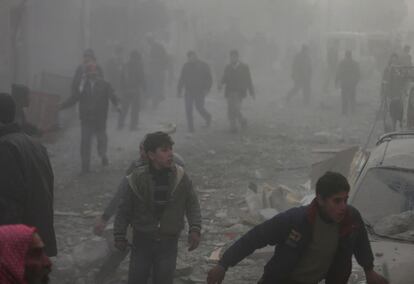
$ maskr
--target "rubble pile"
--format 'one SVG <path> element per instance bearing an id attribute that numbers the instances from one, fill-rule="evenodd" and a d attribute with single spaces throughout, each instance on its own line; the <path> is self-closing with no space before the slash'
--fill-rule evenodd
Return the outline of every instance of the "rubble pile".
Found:
<path id="1" fill-rule="evenodd" d="M 404 238 L 408 238 L 414 241 L 414 211 L 410 210 L 411 211 L 406 211 L 400 214 L 391 215 L 384 218 L 376 223 L 374 227 L 375 232 L 381 235 L 399 237 Z"/>

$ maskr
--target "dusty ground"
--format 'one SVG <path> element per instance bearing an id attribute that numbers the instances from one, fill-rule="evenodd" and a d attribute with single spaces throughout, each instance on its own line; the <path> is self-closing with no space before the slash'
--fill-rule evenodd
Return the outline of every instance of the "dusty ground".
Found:
<path id="1" fill-rule="evenodd" d="M 211 264 L 206 260 L 217 247 L 228 245 L 234 238 L 250 228 L 245 225 L 231 225 L 241 223 L 240 217 L 245 210 L 244 195 L 250 182 L 288 185 L 294 188 L 306 182 L 311 164 L 328 156 L 311 153 L 314 148 L 335 148 L 350 145 L 363 145 L 366 141 L 369 129 L 374 119 L 377 108 L 377 100 L 374 94 L 367 92 L 360 96 L 357 113 L 351 117 L 342 117 L 340 113 L 339 96 L 333 94 L 315 98 L 311 107 L 303 107 L 299 96 L 289 107 L 280 96 L 273 95 L 274 91 L 263 91 L 258 93 L 258 100 L 246 99 L 244 109 L 249 121 L 249 130 L 236 135 L 228 133 L 225 103 L 221 95 L 212 94 L 208 97 L 207 108 L 213 111 L 214 121 L 210 129 L 201 129 L 202 121 L 196 113 L 197 132 L 189 136 L 186 131 L 183 102 L 173 98 L 167 99 L 156 113 L 144 112 L 141 122 L 141 128 L 138 132 L 120 131 L 115 130 L 115 120 L 108 124 L 110 165 L 106 168 L 101 167 L 97 158 L 93 162 L 94 172 L 86 176 L 79 176 L 79 128 L 75 126 L 64 133 L 57 143 L 47 146 L 51 153 L 56 177 L 55 198 L 55 209 L 61 213 L 56 216 L 56 227 L 60 252 L 59 258 L 55 260 L 55 270 L 63 270 L 59 277 L 55 276 L 53 283 L 92 283 L 92 275 L 96 266 L 76 265 L 71 257 L 73 250 L 85 241 L 93 239 L 92 229 L 95 215 L 99 214 L 109 200 L 129 163 L 137 157 L 138 143 L 146 133 L 160 128 L 160 123 L 167 122 L 177 123 L 178 130 L 174 137 L 176 144 L 175 150 L 184 157 L 188 171 L 200 195 L 204 223 L 203 240 L 199 249 L 191 253 L 186 252 L 184 235 L 181 241 L 180 267 L 188 265 L 192 267 L 192 274 L 177 279 L 177 283 L 202 283 Z M 225 282 L 241 284 L 254 283 L 259 279 L 266 259 L 257 255 L 246 260 L 236 267 L 228 271 Z M 125 262 L 112 283 L 124 283 L 126 276 L 127 262 Z M 314 136 L 314 132 L 328 132 L 327 137 Z"/>

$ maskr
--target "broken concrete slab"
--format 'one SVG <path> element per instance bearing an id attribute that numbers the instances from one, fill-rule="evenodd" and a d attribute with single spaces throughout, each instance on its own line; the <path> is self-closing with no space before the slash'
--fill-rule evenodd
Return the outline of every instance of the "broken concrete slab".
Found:
<path id="1" fill-rule="evenodd" d="M 72 255 L 75 265 L 81 268 L 84 268 L 95 264 L 100 262 L 107 254 L 109 250 L 107 241 L 102 238 L 95 237 L 95 238 L 85 241 L 74 247 Z"/>
<path id="2" fill-rule="evenodd" d="M 261 209 L 259 212 L 260 216 L 264 219 L 262 220 L 268 220 L 272 218 L 278 214 L 279 213 L 276 209 L 270 208 L 264 208 L 266 209 Z"/>

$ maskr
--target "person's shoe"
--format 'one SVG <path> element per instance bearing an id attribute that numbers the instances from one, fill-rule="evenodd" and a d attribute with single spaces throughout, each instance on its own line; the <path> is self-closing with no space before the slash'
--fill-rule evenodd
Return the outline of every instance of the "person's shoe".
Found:
<path id="1" fill-rule="evenodd" d="M 103 157 L 102 160 L 102 165 L 105 167 L 109 165 L 109 162 L 107 157 Z"/>

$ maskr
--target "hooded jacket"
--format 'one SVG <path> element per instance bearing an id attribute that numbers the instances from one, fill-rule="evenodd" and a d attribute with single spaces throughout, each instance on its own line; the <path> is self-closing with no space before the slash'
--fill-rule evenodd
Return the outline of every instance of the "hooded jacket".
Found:
<path id="1" fill-rule="evenodd" d="M 157 238 L 177 238 L 184 227 L 184 217 L 188 220 L 190 231 L 201 231 L 201 216 L 198 198 L 191 181 L 184 171 L 182 167 L 176 165 L 169 175 L 170 198 L 166 206 L 160 219 L 156 217 L 156 213 L 154 209 L 154 202 L 153 197 L 154 183 L 149 164 L 134 170 L 128 177 L 129 188 L 123 196 L 115 218 L 114 231 L 114 235 L 115 239 L 125 239 L 127 228 L 131 224 L 135 232 L 142 233 L 149 236 Z"/>

